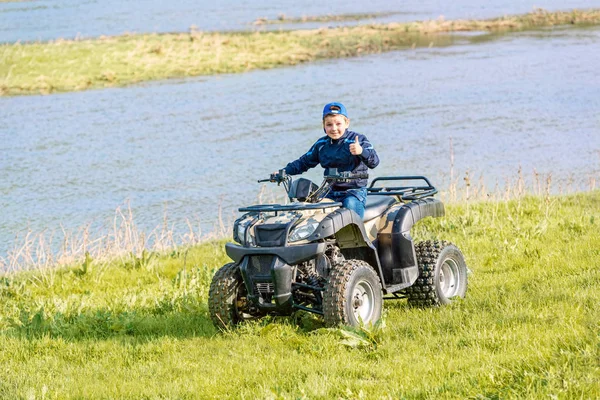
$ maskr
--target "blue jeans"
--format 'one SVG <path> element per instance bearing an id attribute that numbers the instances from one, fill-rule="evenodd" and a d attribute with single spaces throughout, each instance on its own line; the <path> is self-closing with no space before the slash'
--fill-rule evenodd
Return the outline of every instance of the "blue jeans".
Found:
<path id="1" fill-rule="evenodd" d="M 326 197 L 333 200 L 337 202 L 342 202 L 343 207 L 354 211 L 358 214 L 361 219 L 364 215 L 367 193 L 366 188 L 359 188 L 357 189 L 349 189 L 346 191 L 333 191 L 329 193 Z"/>

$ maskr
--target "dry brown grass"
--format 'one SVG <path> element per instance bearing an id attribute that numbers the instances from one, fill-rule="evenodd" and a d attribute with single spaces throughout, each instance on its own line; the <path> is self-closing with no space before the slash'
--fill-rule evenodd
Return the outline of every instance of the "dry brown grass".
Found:
<path id="1" fill-rule="evenodd" d="M 211 233 L 203 234 L 198 220 L 186 219 L 185 230 L 170 223 L 165 215 L 161 224 L 148 232 L 139 228 L 129 205 L 116 209 L 111 227 L 101 228 L 98 233 L 93 233 L 90 224 L 71 231 L 63 228 L 58 232 L 53 231 L 35 232 L 29 231 L 22 237 L 17 237 L 14 244 L 5 257 L 0 257 L 0 273 L 31 269 L 45 269 L 61 266 L 73 265 L 90 257 L 98 262 L 109 262 L 119 257 L 136 258 L 144 257 L 145 252 L 161 252 L 172 251 L 182 246 L 191 246 L 201 242 L 225 237 L 230 231 L 230 220 L 224 221 L 220 214 Z"/>
<path id="2" fill-rule="evenodd" d="M 453 139 L 449 137 L 449 167 L 448 180 L 440 186 L 448 188 L 440 193 L 440 198 L 446 203 L 465 203 L 485 201 L 505 202 L 529 196 L 543 197 L 547 199 L 554 195 L 568 195 L 580 192 L 590 192 L 596 190 L 600 175 L 597 170 L 591 169 L 588 173 L 576 175 L 572 174 L 566 178 L 554 179 L 552 172 L 541 173 L 535 168 L 525 172 L 520 165 L 514 176 L 506 176 L 501 180 L 497 179 L 492 187 L 487 186 L 484 174 L 475 175 L 472 171 L 467 170 L 457 174 L 455 170 L 455 157 Z"/>
<path id="3" fill-rule="evenodd" d="M 95 234 L 89 225 L 73 230 L 62 229 L 58 232 L 29 232 L 16 240 L 6 257 L 0 257 L 0 273 L 32 269 L 46 269 L 77 264 L 90 257 L 97 263 L 110 263 L 118 258 L 139 259 L 145 257 L 146 252 L 164 253 L 205 242 L 230 237 L 236 214 L 225 215 L 220 207 L 212 225 L 213 230 L 203 233 L 198 219 L 186 218 L 184 227 L 170 223 L 165 213 L 162 223 L 149 232 L 140 229 L 128 204 L 116 209 L 111 228 Z M 590 172 L 579 179 L 572 177 L 560 180 L 554 179 L 551 173 L 543 174 L 534 169 L 528 174 L 520 167 L 513 176 L 508 176 L 501 181 L 497 180 L 493 187 L 488 187 L 483 174 L 475 175 L 469 170 L 457 174 L 454 170 L 452 144 L 450 150 L 451 165 L 447 182 L 438 182 L 439 186 L 448 188 L 439 193 L 438 197 L 445 203 L 467 205 L 489 201 L 497 203 L 523 199 L 527 196 L 543 197 L 549 213 L 555 195 L 564 195 L 596 190 L 600 175 L 594 172 Z M 257 196 L 257 204 L 285 202 L 282 197 L 277 197 L 272 193 L 266 193 L 262 186 Z M 58 241 L 61 247 L 55 246 Z"/>

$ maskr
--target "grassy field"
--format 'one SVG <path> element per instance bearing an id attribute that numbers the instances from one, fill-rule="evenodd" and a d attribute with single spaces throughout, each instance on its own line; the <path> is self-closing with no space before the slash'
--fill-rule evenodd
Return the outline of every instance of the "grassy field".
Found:
<path id="1" fill-rule="evenodd" d="M 600 398 L 600 246 L 600 191 L 593 192 L 559 197 L 525 197 L 506 202 L 478 202 L 447 206 L 447 218 L 422 221 L 412 232 L 417 239 L 444 238 L 462 248 L 472 272 L 467 298 L 439 309 L 409 309 L 404 300 L 385 303 L 384 327 L 368 330 L 323 329 L 314 317 L 305 314 L 248 324 L 224 334 L 217 333 L 209 321 L 206 302 L 209 283 L 215 268 L 228 261 L 220 241 L 163 253 L 126 256 L 105 264 L 92 259 L 68 268 L 16 273 L 0 278 L 0 398 L 33 398 L 56 399 L 94 398 L 171 399 L 194 398 L 321 398 L 325 399 L 396 398 L 419 399 L 458 398 L 492 399 L 507 398 Z"/>
<path id="2" fill-rule="evenodd" d="M 445 46 L 454 43 L 454 37 L 440 33 L 463 31 L 502 32 L 536 29 L 561 25 L 574 26 L 600 24 L 600 10 L 581 11 L 555 12 L 537 11 L 529 14 L 485 20 L 448 21 L 441 19 L 431 21 L 348 27 L 329 29 L 268 32 L 262 31 L 235 33 L 208 33 L 192 30 L 188 33 L 131 35 L 83 40 L 57 40 L 45 43 L 21 43 L 0 45 L 0 96 L 7 95 L 49 93 L 128 85 L 138 82 L 170 78 L 240 72 L 286 66 L 322 59 L 348 57 L 422 46 Z M 462 36 L 461 40 L 482 40 Z"/>

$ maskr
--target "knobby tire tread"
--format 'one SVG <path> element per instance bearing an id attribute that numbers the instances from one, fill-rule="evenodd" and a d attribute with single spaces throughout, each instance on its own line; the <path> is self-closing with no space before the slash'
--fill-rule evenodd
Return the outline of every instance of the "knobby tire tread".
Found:
<path id="1" fill-rule="evenodd" d="M 348 286 L 353 274 L 362 267 L 373 269 L 367 262 L 360 260 L 347 260 L 333 268 L 330 274 L 328 284 L 323 294 L 323 303 L 324 319 L 327 326 L 350 325 L 350 318 L 347 312 L 347 303 L 346 294 L 349 289 Z M 381 291 L 381 284 L 378 277 L 377 276 L 375 290 Z"/>
<path id="2" fill-rule="evenodd" d="M 419 276 L 417 280 L 411 287 L 406 290 L 409 305 L 420 307 L 432 307 L 442 305 L 436 291 L 435 280 L 435 270 L 437 261 L 440 254 L 444 247 L 451 245 L 451 243 L 446 241 L 424 241 L 416 244 L 415 249 L 419 271 Z"/>
<path id="3" fill-rule="evenodd" d="M 460 288 L 459 292 L 457 296 L 464 297 L 468 286 L 467 277 L 467 267 L 461 252 L 458 248 L 451 243 L 446 241 L 423 241 L 415 245 L 415 249 L 419 271 L 419 276 L 414 284 L 406 290 L 409 305 L 419 307 L 433 307 L 448 304 L 451 300 L 438 293 L 438 282 L 436 282 L 436 269 L 441 262 L 440 257 L 441 253 L 446 249 L 459 257 L 453 258 L 460 270 L 461 276 L 458 276 Z"/>
<path id="4" fill-rule="evenodd" d="M 216 273 L 212 280 L 209 291 L 208 303 L 209 313 L 213 324 L 220 329 L 227 329 L 237 324 L 241 320 L 236 312 L 236 304 L 239 285 L 243 284 L 240 272 L 234 263 L 229 263 L 220 268 Z"/>

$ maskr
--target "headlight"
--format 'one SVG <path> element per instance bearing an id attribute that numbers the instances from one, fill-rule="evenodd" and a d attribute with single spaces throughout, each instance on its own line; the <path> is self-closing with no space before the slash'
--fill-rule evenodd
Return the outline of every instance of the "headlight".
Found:
<path id="1" fill-rule="evenodd" d="M 245 234 L 247 226 L 244 224 L 238 224 L 236 227 L 236 238 L 238 242 L 238 243 L 243 244 L 245 241 Z"/>
<path id="2" fill-rule="evenodd" d="M 253 217 L 244 216 L 235 221 L 233 231 L 233 239 L 240 244 L 245 245 L 246 243 L 245 236 L 246 238 L 246 230 L 251 224 L 254 219 Z"/>
<path id="3" fill-rule="evenodd" d="M 294 242 L 305 239 L 311 235 L 316 230 L 319 225 L 319 222 L 312 221 L 305 224 L 297 227 L 292 230 L 289 237 L 289 242 Z"/>

